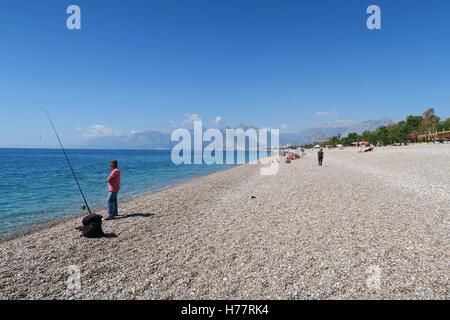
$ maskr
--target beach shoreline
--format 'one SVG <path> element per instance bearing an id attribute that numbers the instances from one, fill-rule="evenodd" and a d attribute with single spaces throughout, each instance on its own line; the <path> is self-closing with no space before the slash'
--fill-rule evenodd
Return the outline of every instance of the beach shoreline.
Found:
<path id="1" fill-rule="evenodd" d="M 98 239 L 85 239 L 76 229 L 80 217 L 72 217 L 55 225 L 0 242 L 0 286 L 0 299 L 308 299 L 450 299 L 450 235 L 449 180 L 448 173 L 435 168 L 445 168 L 450 158 L 449 146 L 421 145 L 415 146 L 378 148 L 372 153 L 358 154 L 354 147 L 343 150 L 325 150 L 324 167 L 318 168 L 315 153 L 309 152 L 307 157 L 289 164 L 282 162 L 279 173 L 274 176 L 260 176 L 259 165 L 244 165 L 209 174 L 125 201 L 121 205 L 123 214 L 137 214 L 132 217 L 104 223 L 105 233 L 115 236 Z M 78 291 L 68 288 L 69 267 L 76 267 L 80 272 L 81 287 Z"/>
<path id="2" fill-rule="evenodd" d="M 4 235 L 0 235 L 0 244 L 12 240 L 25 236 L 34 234 L 46 229 L 75 220 L 79 221 L 80 226 L 82 218 L 88 214 L 85 212 L 73 212 L 61 217 L 56 217 L 48 221 L 35 223 L 24 229 Z M 120 214 L 120 205 L 131 203 L 137 199 L 146 197 L 154 193 L 163 192 L 167 190 L 204 177 L 233 169 L 239 166 L 232 166 L 234 167 L 218 170 L 219 171 L 205 173 L 200 176 L 188 179 L 184 181 L 161 187 L 148 191 L 121 198 L 119 197 L 119 216 Z M 102 211 L 103 215 L 106 210 L 106 206 L 98 206 L 91 208 L 92 213 L 98 213 Z"/>

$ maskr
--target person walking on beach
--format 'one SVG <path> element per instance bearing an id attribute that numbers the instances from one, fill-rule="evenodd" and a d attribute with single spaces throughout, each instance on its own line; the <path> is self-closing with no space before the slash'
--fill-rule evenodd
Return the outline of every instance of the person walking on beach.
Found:
<path id="1" fill-rule="evenodd" d="M 111 220 L 118 216 L 118 206 L 117 197 L 120 190 L 120 171 L 118 167 L 118 161 L 113 159 L 110 163 L 111 172 L 108 178 L 108 217 L 104 220 Z"/>
<path id="2" fill-rule="evenodd" d="M 323 149 L 320 149 L 319 153 L 318 151 L 318 162 L 319 166 L 322 166 L 323 162 L 324 154 Z"/>

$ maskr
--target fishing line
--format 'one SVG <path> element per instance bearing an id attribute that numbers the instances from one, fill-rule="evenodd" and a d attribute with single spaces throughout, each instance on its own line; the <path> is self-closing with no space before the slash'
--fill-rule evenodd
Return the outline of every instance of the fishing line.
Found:
<path id="1" fill-rule="evenodd" d="M 68 157 L 65 149 L 60 138 L 58 133 L 50 116 L 47 110 L 45 110 L 46 113 L 52 127 L 58 140 L 62 150 L 64 154 L 71 171 L 74 178 L 78 187 L 85 204 L 87 211 L 88 209 L 89 214 L 92 214 L 89 206 L 83 191 L 75 173 L 75 172 Z"/>

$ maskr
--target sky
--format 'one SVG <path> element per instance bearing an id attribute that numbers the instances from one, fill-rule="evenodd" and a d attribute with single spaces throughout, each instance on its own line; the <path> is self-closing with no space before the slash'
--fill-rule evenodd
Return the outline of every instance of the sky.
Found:
<path id="1" fill-rule="evenodd" d="M 0 147 L 40 147 L 57 146 L 43 109 L 50 112 L 67 146 L 82 145 L 83 141 L 99 135 L 117 135 L 149 130 L 170 132 L 174 126 L 188 127 L 193 120 L 201 118 L 206 126 L 244 124 L 293 131 L 327 122 L 350 120 L 355 122 L 388 117 L 398 121 L 410 114 L 419 114 L 432 106 L 441 117 L 450 117 L 450 2 L 443 0 L 414 1 L 344 0 L 279 1 L 271 0 L 131 0 L 127 1 L 85 0 L 1 1 L 0 13 Z M 367 7 L 373 4 L 380 6 L 382 30 L 370 30 L 366 27 Z M 81 8 L 81 30 L 67 30 L 67 6 L 75 4 Z"/>

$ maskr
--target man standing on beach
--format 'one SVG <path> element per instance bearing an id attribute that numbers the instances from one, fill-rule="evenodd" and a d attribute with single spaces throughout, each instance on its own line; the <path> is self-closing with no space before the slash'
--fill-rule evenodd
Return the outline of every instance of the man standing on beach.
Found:
<path id="1" fill-rule="evenodd" d="M 323 162 L 324 154 L 323 149 L 320 149 L 319 153 L 318 151 L 318 160 L 319 166 L 322 166 Z"/>
<path id="2" fill-rule="evenodd" d="M 118 216 L 118 208 L 117 197 L 120 190 L 120 171 L 118 167 L 118 161 L 113 159 L 110 163 L 111 172 L 108 178 L 108 217 L 104 220 L 109 220 L 113 219 Z"/>

